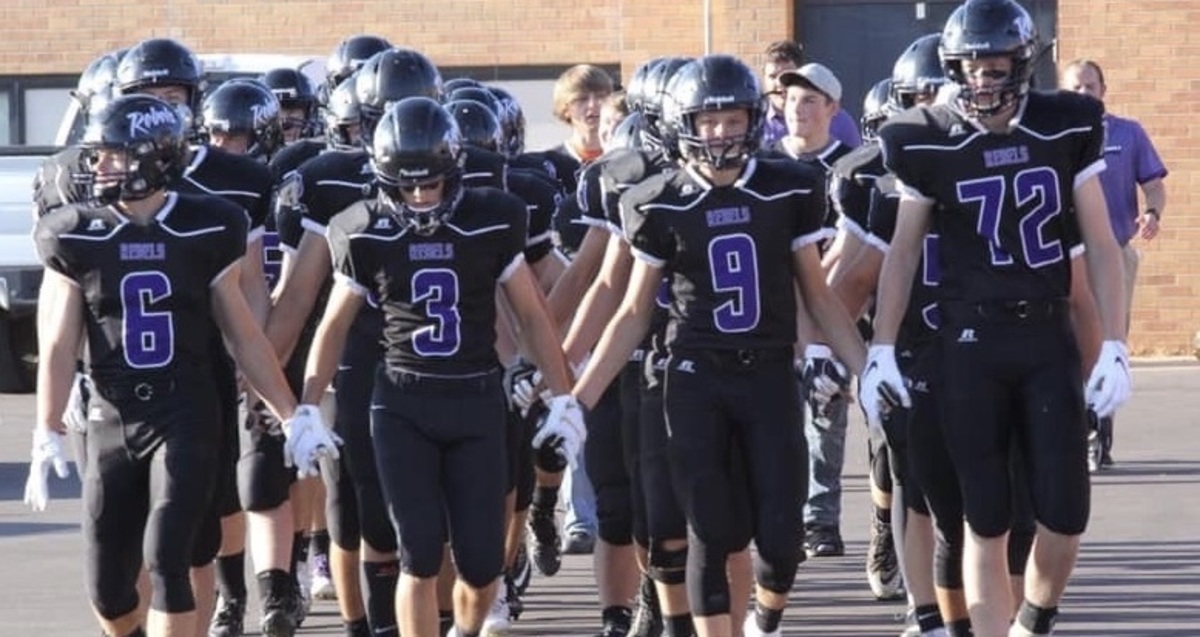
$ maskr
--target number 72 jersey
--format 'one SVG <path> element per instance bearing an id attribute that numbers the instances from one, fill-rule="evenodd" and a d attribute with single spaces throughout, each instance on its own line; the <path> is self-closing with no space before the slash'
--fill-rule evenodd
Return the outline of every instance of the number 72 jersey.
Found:
<path id="1" fill-rule="evenodd" d="M 34 233 L 36 246 L 45 266 L 65 276 L 82 290 L 86 306 L 85 323 L 92 373 L 100 382 L 117 382 L 124 377 L 136 377 L 185 366 L 202 370 L 208 366 L 215 326 L 211 306 L 211 285 L 245 254 L 247 220 L 241 208 L 218 197 L 169 193 L 165 206 L 148 225 L 137 225 L 110 207 L 63 206 L 40 219 Z"/>
<path id="2" fill-rule="evenodd" d="M 950 104 L 912 109 L 890 119 L 879 132 L 887 166 L 902 183 L 902 196 L 932 202 L 943 276 L 940 284 L 942 299 L 975 301 L 1059 298 L 1068 296 L 1070 289 L 1070 251 L 1077 233 L 1073 195 L 1075 185 L 1103 170 L 1103 107 L 1097 100 L 1068 92 L 1030 93 L 1009 134 L 986 133 Z"/>

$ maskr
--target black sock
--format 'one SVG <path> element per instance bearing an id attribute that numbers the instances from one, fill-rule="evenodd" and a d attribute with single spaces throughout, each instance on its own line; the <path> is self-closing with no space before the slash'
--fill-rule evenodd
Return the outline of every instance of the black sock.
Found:
<path id="1" fill-rule="evenodd" d="M 924 633 L 945 626 L 937 604 L 929 604 L 917 606 L 914 610 L 919 629 Z"/>
<path id="2" fill-rule="evenodd" d="M 364 600 L 367 614 L 376 635 L 398 636 L 398 628 L 395 613 L 395 593 L 399 576 L 399 563 L 395 560 L 383 562 L 363 562 L 362 566 L 367 586 L 364 592 Z"/>
<path id="3" fill-rule="evenodd" d="M 310 537 L 310 544 L 308 550 L 310 555 L 317 556 L 319 555 L 328 558 L 330 550 L 330 536 L 328 530 L 322 529 L 312 533 Z"/>
<path id="4" fill-rule="evenodd" d="M 553 511 L 557 504 L 559 490 L 558 486 L 551 487 L 537 486 L 533 497 L 531 506 L 543 510 Z"/>
<path id="5" fill-rule="evenodd" d="M 1045 608 L 1039 607 L 1024 599 L 1016 615 L 1016 623 L 1025 629 L 1037 635 L 1049 635 L 1054 626 L 1058 610 L 1057 607 Z"/>
<path id="6" fill-rule="evenodd" d="M 756 602 L 755 605 L 755 621 L 758 628 L 761 632 L 768 633 L 774 632 L 778 629 L 782 619 L 783 612 L 782 608 L 778 610 L 766 608 Z"/>
<path id="7" fill-rule="evenodd" d="M 884 508 L 877 506 L 873 506 L 874 514 L 877 520 L 885 524 L 890 524 L 892 517 L 891 508 Z"/>
<path id="8" fill-rule="evenodd" d="M 469 632 L 464 629 L 460 627 L 457 631 L 459 637 L 480 637 L 480 631 L 473 631 Z"/>
<path id="9" fill-rule="evenodd" d="M 308 544 L 302 532 L 296 532 L 293 536 L 293 543 L 290 562 L 290 571 L 295 577 L 298 572 L 298 563 L 306 561 L 308 553 Z"/>
<path id="10" fill-rule="evenodd" d="M 256 574 L 260 599 L 265 606 L 270 602 L 277 602 L 288 599 L 294 591 L 294 582 L 291 574 L 281 569 L 272 569 Z"/>
<path id="11" fill-rule="evenodd" d="M 219 593 L 223 597 L 228 600 L 238 600 L 245 601 L 247 594 L 245 578 L 245 552 L 241 552 L 225 556 L 217 556 L 215 563 L 215 575 Z"/>
<path id="12" fill-rule="evenodd" d="M 454 626 L 453 610 L 440 610 L 438 611 L 439 621 L 439 634 L 441 637 L 445 637 Z"/>
<path id="13" fill-rule="evenodd" d="M 947 626 L 950 637 L 973 637 L 973 632 L 971 622 L 969 618 L 965 618 L 953 621 Z"/>
<path id="14" fill-rule="evenodd" d="M 605 626 L 613 625 L 623 629 L 623 632 L 627 632 L 632 622 L 632 609 L 626 606 L 613 605 L 605 608 L 602 612 L 602 621 Z"/>
<path id="15" fill-rule="evenodd" d="M 663 637 L 694 637 L 695 633 L 694 626 L 691 613 L 682 615 L 664 617 L 664 628 Z"/>
<path id="16" fill-rule="evenodd" d="M 126 637 L 146 637 L 146 633 L 142 627 L 137 627 L 133 632 L 129 633 Z"/>
<path id="17" fill-rule="evenodd" d="M 346 637 L 371 637 L 371 630 L 368 622 L 366 618 L 362 618 L 354 621 L 344 623 L 344 631 Z"/>

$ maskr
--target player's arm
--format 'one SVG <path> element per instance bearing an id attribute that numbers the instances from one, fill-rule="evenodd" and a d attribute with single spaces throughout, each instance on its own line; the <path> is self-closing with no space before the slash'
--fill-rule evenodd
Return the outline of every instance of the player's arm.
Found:
<path id="1" fill-rule="evenodd" d="M 1073 329 L 1081 355 L 1082 370 L 1085 375 L 1092 369 L 1098 359 L 1102 336 L 1099 317 L 1088 278 L 1086 264 L 1081 253 L 1071 257 L 1071 290 L 1069 298 L 1070 314 Z"/>
<path id="2" fill-rule="evenodd" d="M 840 360 L 856 374 L 862 370 L 865 359 L 865 349 L 852 318 L 838 297 L 832 293 L 825 281 L 823 272 L 820 267 L 820 257 L 815 244 L 807 244 L 793 251 L 794 267 L 803 299 L 804 306 L 812 315 L 825 338 Z"/>
<path id="3" fill-rule="evenodd" d="M 1084 256 L 1090 281 L 1100 317 L 1103 340 L 1124 341 L 1127 317 L 1124 301 L 1124 275 L 1120 248 L 1116 242 L 1108 216 L 1107 206 L 1098 175 L 1093 173 L 1078 181 L 1073 191 L 1081 234 L 1086 248 Z"/>
<path id="4" fill-rule="evenodd" d="M 857 250 L 849 262 L 844 258 L 840 265 L 830 273 L 829 284 L 834 293 L 842 302 L 852 317 L 859 317 L 866 311 L 871 295 L 874 291 L 879 280 L 880 270 L 885 252 L 863 243 L 863 249 Z"/>
<path id="5" fill-rule="evenodd" d="M 543 293 L 547 295 L 551 293 L 556 283 L 566 270 L 567 266 L 561 258 L 560 259 L 553 250 L 537 261 L 529 264 Z"/>
<path id="6" fill-rule="evenodd" d="M 366 291 L 346 276 L 337 275 L 321 320 L 315 333 L 306 364 L 301 403 L 313 405 L 318 405 L 333 379 L 351 326 L 365 299 Z"/>
<path id="7" fill-rule="evenodd" d="M 272 348 L 264 335 L 244 296 L 244 288 L 240 285 L 241 267 L 247 261 L 243 257 L 224 271 L 212 283 L 212 308 L 214 316 L 242 373 L 256 392 L 279 419 L 284 420 L 291 418 L 296 406 L 296 400 L 289 387 Z"/>
<path id="8" fill-rule="evenodd" d="M 588 407 L 594 406 L 602 394 L 626 363 L 649 329 L 654 309 L 655 298 L 663 277 L 662 268 L 639 258 L 633 261 L 628 288 L 616 314 L 608 324 L 585 370 L 576 383 L 573 392 L 580 403 Z"/>
<path id="9" fill-rule="evenodd" d="M 253 318 L 258 326 L 265 325 L 270 309 L 270 298 L 263 267 L 264 263 L 262 232 L 258 236 L 247 241 L 246 252 L 242 260 L 242 272 L 240 276 L 240 287 Z"/>
<path id="10" fill-rule="evenodd" d="M 64 432 L 63 415 L 71 390 L 79 349 L 83 341 L 84 298 L 81 289 L 69 278 L 50 268 L 45 268 L 38 299 L 38 356 L 36 423 L 38 427 L 59 432 Z"/>
<path id="11" fill-rule="evenodd" d="M 609 233 L 603 228 L 592 226 L 588 229 L 574 258 L 554 284 L 548 299 L 552 319 L 556 326 L 565 326 L 571 318 L 589 284 L 595 277 L 601 265 Z"/>
<path id="12" fill-rule="evenodd" d="M 874 344 L 895 345 L 902 319 L 910 298 L 913 280 L 922 255 L 923 241 L 931 222 L 933 205 L 931 200 L 902 196 L 897 213 L 896 228 L 888 251 L 882 262 L 876 296 L 876 311 L 874 327 Z"/>
<path id="13" fill-rule="evenodd" d="M 540 298 L 542 294 L 530 268 L 520 256 L 517 261 L 500 279 L 508 304 L 512 309 L 523 344 L 544 377 L 546 385 L 554 395 L 568 394 L 570 390 L 570 379 L 560 345 L 559 333 L 555 324 L 551 322 L 547 307 Z"/>
<path id="14" fill-rule="evenodd" d="M 331 257 L 328 245 L 324 237 L 311 231 L 305 230 L 293 259 L 289 259 L 294 263 L 288 275 L 282 278 L 271 300 L 271 310 L 266 322 L 265 332 L 281 362 L 286 362 L 293 352 L 306 321 L 312 312 L 322 285 L 331 270 Z"/>
<path id="15" fill-rule="evenodd" d="M 605 327 L 619 306 L 623 292 L 628 286 L 633 259 L 628 247 L 622 237 L 610 233 L 599 275 L 589 287 L 571 324 L 563 344 L 563 349 L 569 362 L 573 364 L 583 360 L 599 339 Z"/>

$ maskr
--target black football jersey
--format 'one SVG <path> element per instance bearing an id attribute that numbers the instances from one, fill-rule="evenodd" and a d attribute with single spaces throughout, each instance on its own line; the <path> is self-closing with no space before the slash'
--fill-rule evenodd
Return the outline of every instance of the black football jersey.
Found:
<path id="1" fill-rule="evenodd" d="M 524 254 L 526 262 L 534 265 L 550 254 L 553 248 L 551 225 L 554 212 L 562 198 L 556 184 L 537 172 L 510 167 L 506 174 L 506 190 L 520 198 L 525 202 L 527 213 L 527 236 Z"/>
<path id="2" fill-rule="evenodd" d="M 566 196 L 561 201 L 554 214 L 552 225 L 557 238 L 557 245 L 565 255 L 572 256 L 579 249 L 589 225 L 583 220 L 583 212 L 576 197 Z M 544 161 L 550 167 L 565 193 L 576 193 L 579 186 L 579 178 L 584 166 L 580 159 L 567 144 L 562 144 L 540 153 Z"/>
<path id="3" fill-rule="evenodd" d="M 35 175 L 33 185 L 33 199 L 35 216 L 40 217 L 61 206 L 87 202 L 91 195 L 91 173 L 85 163 L 84 154 L 79 146 L 70 146 L 44 159 Z"/>
<path id="4" fill-rule="evenodd" d="M 270 210 L 274 182 L 267 166 L 247 156 L 234 154 L 211 146 L 198 146 L 193 148 L 193 154 L 190 162 L 171 188 L 183 193 L 214 195 L 230 201 L 243 209 L 248 219 L 248 243 L 258 239 L 266 231 Z"/>
<path id="5" fill-rule="evenodd" d="M 517 197 L 495 188 L 466 189 L 451 217 L 428 235 L 418 234 L 411 227 L 369 201 L 360 202 L 333 219 L 327 231 L 336 276 L 361 294 L 377 297 L 384 316 L 383 339 L 385 361 L 392 367 L 429 375 L 466 376 L 489 372 L 498 366 L 495 344 L 495 295 L 497 282 L 503 282 L 522 262 L 527 233 L 525 204 Z"/>
<path id="6" fill-rule="evenodd" d="M 907 308 L 902 320 L 898 340 L 905 348 L 917 348 L 931 340 L 940 326 L 940 318 L 938 314 L 938 287 L 941 276 L 938 245 L 939 237 L 934 231 L 924 237 L 921 261 L 915 274 Z M 900 195 L 895 178 L 890 175 L 884 175 L 874 180 L 870 194 L 867 244 L 886 253 L 891 243 L 895 231 Z"/>
<path id="7" fill-rule="evenodd" d="M 370 196 L 373 191 L 374 178 L 368 154 L 360 150 L 349 151 L 331 150 L 320 154 L 301 165 L 298 169 L 285 176 L 276 194 L 276 217 L 294 213 L 299 216 L 304 229 L 323 235 L 332 217 L 353 204 Z M 282 212 L 282 208 L 293 208 L 293 212 Z"/>
<path id="8" fill-rule="evenodd" d="M 1062 298 L 1070 293 L 1069 249 L 1076 183 L 1103 170 L 1103 106 L 1095 99 L 1061 90 L 1053 93 L 1031 93 L 1021 106 L 1010 133 L 988 133 L 951 104 L 911 109 L 892 118 L 879 130 L 886 167 L 900 179 L 902 196 L 935 203 L 933 217 L 942 267 L 941 291 L 944 299 L 969 301 Z"/>
<path id="9" fill-rule="evenodd" d="M 876 180 L 886 174 L 879 145 L 875 143 L 867 143 L 844 155 L 834 163 L 830 170 L 828 184 L 831 209 L 839 225 L 862 240 L 867 238 L 870 210 Z"/>
<path id="10" fill-rule="evenodd" d="M 473 146 L 467 146 L 463 148 L 464 158 L 462 180 L 464 187 L 487 187 L 505 189 L 505 175 L 507 168 L 507 163 L 503 155 L 486 149 Z"/>
<path id="11" fill-rule="evenodd" d="M 668 347 L 688 349 L 749 349 L 787 347 L 795 341 L 797 309 L 794 292 L 793 252 L 826 236 L 821 226 L 825 199 L 824 176 L 799 162 L 751 159 L 734 185 L 716 188 L 689 168 L 652 176 L 626 191 L 620 202 L 625 234 L 636 257 L 671 273 L 671 318 L 667 338 Z"/>
<path id="12" fill-rule="evenodd" d="M 293 143 L 286 145 L 271 157 L 268 166 L 274 180 L 278 183 L 284 176 L 296 169 L 310 159 L 325 151 L 328 147 L 325 142 L 314 139 L 301 139 Z"/>
<path id="13" fill-rule="evenodd" d="M 153 373 L 208 369 L 213 366 L 211 342 L 219 339 L 211 308 L 211 285 L 244 255 L 247 233 L 246 217 L 240 207 L 216 197 L 171 193 L 162 209 L 148 225 L 134 224 L 112 207 L 63 206 L 40 219 L 34 233 L 37 249 L 45 265 L 75 282 L 82 290 L 86 304 L 85 322 L 92 376 L 99 382 L 117 382 Z"/>

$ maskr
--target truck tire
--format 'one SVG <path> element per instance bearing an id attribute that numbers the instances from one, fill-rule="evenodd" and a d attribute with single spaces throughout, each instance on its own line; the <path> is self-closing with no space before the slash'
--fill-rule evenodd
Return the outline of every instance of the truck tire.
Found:
<path id="1" fill-rule="evenodd" d="M 35 317 L 31 316 L 15 319 L 7 314 L 0 314 L 0 393 L 27 393 L 34 390 L 36 379 L 37 355 Z"/>

